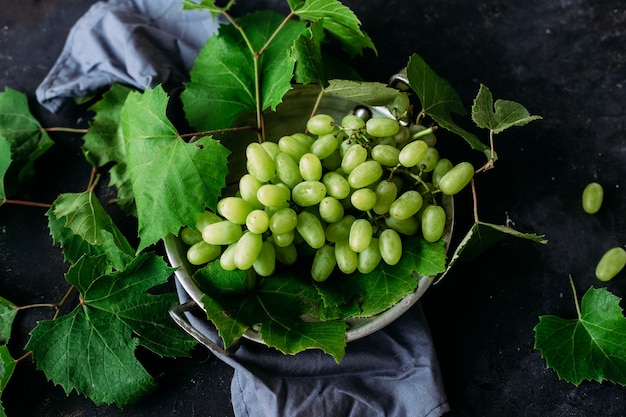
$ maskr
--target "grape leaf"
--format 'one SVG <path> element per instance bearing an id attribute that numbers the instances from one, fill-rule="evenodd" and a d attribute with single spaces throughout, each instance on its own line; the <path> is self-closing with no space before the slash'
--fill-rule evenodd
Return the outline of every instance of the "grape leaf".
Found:
<path id="1" fill-rule="evenodd" d="M 252 53 L 247 46 L 240 32 L 232 25 L 224 25 L 220 27 L 218 36 L 210 37 L 199 53 L 190 72 L 190 81 L 181 95 L 185 113 L 188 121 L 195 129 L 206 131 L 228 128 L 243 113 L 256 112 L 257 106 L 262 110 L 270 108 L 274 110 L 281 101 L 284 94 L 291 89 L 295 63 L 289 53 L 295 41 L 305 30 L 305 23 L 288 20 L 280 30 L 280 36 L 276 36 L 260 56 L 256 74 Z M 250 14 L 238 19 L 237 23 L 246 34 L 254 51 L 259 52 L 285 19 L 283 15 L 270 11 L 263 11 Z M 256 80 L 260 82 L 259 97 L 257 97 Z"/>
<path id="2" fill-rule="evenodd" d="M 347 52 L 352 56 L 361 55 L 364 49 L 369 49 L 377 51 L 371 39 L 361 29 L 361 23 L 354 13 L 346 6 L 339 1 L 335 0 L 310 0 L 300 4 L 291 3 L 290 6 L 295 14 L 301 18 L 315 22 L 323 20 L 323 27 L 335 36 Z"/>
<path id="3" fill-rule="evenodd" d="M 5 202 L 6 198 L 5 188 L 4 183 L 4 177 L 10 166 L 12 161 L 11 152 L 11 146 L 7 139 L 0 135 L 0 206 Z"/>
<path id="4" fill-rule="evenodd" d="M 178 233 L 181 226 L 195 224 L 196 217 L 207 206 L 214 209 L 228 173 L 227 160 L 229 151 L 210 137 L 204 137 L 193 143 L 186 143 L 179 137 L 175 128 L 167 118 L 166 113 L 168 97 L 159 85 L 142 93 L 132 92 L 127 99 L 121 111 L 121 120 L 125 143 L 127 162 L 137 209 L 139 235 L 140 239 L 139 251 L 159 240 L 170 233 Z"/>
<path id="5" fill-rule="evenodd" d="M 0 396 L 1 396 L 15 369 L 16 362 L 11 356 L 7 346 L 2 344 L 0 347 Z M 6 417 L 6 414 L 3 408 L 0 405 L 0 417 Z"/>
<path id="6" fill-rule="evenodd" d="M 121 407 L 137 399 L 154 388 L 155 382 L 134 355 L 137 346 L 143 346 L 161 356 L 187 356 L 195 342 L 183 332 L 178 329 L 168 316 L 168 309 L 178 301 L 174 293 L 151 295 L 148 290 L 167 281 L 172 271 L 161 258 L 151 253 L 138 255 L 123 271 L 112 271 L 106 256 L 83 257 L 67 271 L 66 280 L 77 288 L 81 296 L 81 304 L 70 313 L 55 320 L 41 321 L 33 330 L 26 348 L 31 351 L 39 369 L 68 393 L 73 389 L 87 396 L 97 404 L 114 403 Z"/>
<path id="7" fill-rule="evenodd" d="M 303 34 L 296 39 L 292 48 L 291 53 L 296 65 L 294 74 L 296 83 L 305 84 L 317 83 L 321 86 L 325 86 L 328 84 L 321 48 L 321 44 L 323 37 L 323 32 L 321 24 L 313 24 L 309 29 L 309 36 Z"/>
<path id="8" fill-rule="evenodd" d="M 370 82 L 347 80 L 329 80 L 329 86 L 325 88 L 325 94 L 336 95 L 360 103 L 373 106 L 389 104 L 400 92 L 397 89 L 389 87 L 385 84 L 377 82 Z"/>
<path id="9" fill-rule="evenodd" d="M 34 175 L 34 163 L 40 157 L 54 144 L 52 140 L 34 116 L 30 112 L 26 95 L 7 87 L 4 92 L 0 92 L 0 133 L 11 145 L 11 158 L 13 162 L 4 175 L 4 187 L 7 195 L 11 195 L 22 181 Z"/>
<path id="10" fill-rule="evenodd" d="M 599 382 L 606 380 L 622 385 L 626 385 L 626 319 L 620 306 L 620 298 L 614 295 L 604 288 L 597 289 L 590 287 L 583 297 L 579 309 L 577 304 L 578 315 L 576 319 L 566 319 L 549 315 L 540 317 L 540 321 L 535 327 L 535 348 L 540 351 L 548 366 L 556 371 L 559 377 L 575 385 L 579 385 L 583 380 L 595 380 Z"/>
<path id="11" fill-rule="evenodd" d="M 223 12 L 228 10 L 234 3 L 234 1 L 230 1 L 225 7 L 220 7 L 216 5 L 214 0 L 203 0 L 196 2 L 189 0 L 183 0 L 183 10 L 202 10 L 210 12 L 214 15 L 220 14 Z"/>
<path id="12" fill-rule="evenodd" d="M 12 303 L 4 298 L 0 297 L 0 345 L 4 345 L 8 343 L 11 335 L 12 327 L 13 322 L 17 314 L 17 307 Z"/>
<path id="13" fill-rule="evenodd" d="M 437 75 L 419 55 L 413 54 L 409 60 L 406 70 L 409 86 L 415 91 L 419 98 L 421 103 L 423 112 L 431 117 L 442 127 L 464 138 L 467 143 L 474 149 L 481 151 L 488 156 L 492 156 L 489 147 L 478 139 L 475 135 L 459 126 L 453 119 L 453 114 L 464 115 L 467 113 L 458 95 L 451 85 L 445 80 Z"/>
<path id="14" fill-rule="evenodd" d="M 120 115 L 122 107 L 128 95 L 133 89 L 114 83 L 108 91 L 104 93 L 101 99 L 89 108 L 96 114 L 90 122 L 89 131 L 84 137 L 83 151 L 86 158 L 94 167 L 99 168 L 109 163 L 114 163 L 109 169 L 110 175 L 110 185 L 116 188 L 118 196 L 116 202 L 127 214 L 135 214 L 134 201 L 130 179 L 126 164 L 126 157 L 124 143 L 120 125 Z"/>
<path id="15" fill-rule="evenodd" d="M 513 126 L 522 126 L 535 120 L 541 119 L 541 116 L 531 116 L 527 109 L 519 103 L 513 101 L 498 99 L 494 104 L 492 94 L 488 87 L 481 84 L 479 90 L 472 107 L 472 118 L 478 127 L 489 129 L 495 134 L 502 132 L 504 130 Z"/>

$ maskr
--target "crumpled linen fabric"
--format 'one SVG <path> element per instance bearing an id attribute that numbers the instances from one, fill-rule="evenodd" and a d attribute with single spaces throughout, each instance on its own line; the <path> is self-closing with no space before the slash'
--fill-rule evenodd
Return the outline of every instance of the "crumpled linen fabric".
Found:
<path id="1" fill-rule="evenodd" d="M 286 355 L 260 344 L 244 340 L 238 350 L 229 356 L 216 351 L 214 355 L 233 367 L 234 373 L 230 387 L 235 417 L 438 417 L 449 410 L 433 343 L 421 305 L 417 304 L 395 321 L 373 334 L 348 344 L 340 365 L 330 356 L 318 350 L 309 350 L 293 355 Z M 55 64 L 37 90 L 39 102 L 52 111 L 58 111 L 66 100 L 92 95 L 116 82 L 144 89 L 160 83 L 179 84 L 188 78 L 188 72 L 201 47 L 218 28 L 219 22 L 205 12 L 181 11 L 181 0 L 112 0 L 94 4 L 70 31 L 63 50 Z M 191 325 L 213 340 L 218 341 L 217 331 L 208 321 L 188 312 L 186 316 Z M 190 298 L 177 281 L 181 304 Z"/>

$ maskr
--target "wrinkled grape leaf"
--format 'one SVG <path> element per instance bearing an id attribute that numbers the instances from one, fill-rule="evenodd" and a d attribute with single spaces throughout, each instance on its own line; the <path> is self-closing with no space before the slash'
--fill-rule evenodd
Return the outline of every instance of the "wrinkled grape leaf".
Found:
<path id="1" fill-rule="evenodd" d="M 155 382 L 134 355 L 137 346 L 143 346 L 161 356 L 187 356 L 196 342 L 178 329 L 168 316 L 168 309 L 178 302 L 175 293 L 152 295 L 147 291 L 166 282 L 172 271 L 160 257 L 150 253 L 138 255 L 123 271 L 112 271 L 106 256 L 83 257 L 69 269 L 66 275 L 67 281 L 79 290 L 82 302 L 70 313 L 55 320 L 40 321 L 33 330 L 26 348 L 31 351 L 39 369 L 43 371 L 49 379 L 62 386 L 68 395 L 73 389 L 85 395 L 97 404 L 114 403 L 121 407 L 136 400 L 154 388 Z"/>
<path id="2" fill-rule="evenodd" d="M 321 45 L 323 38 L 323 32 L 321 24 L 313 24 L 309 29 L 309 33 L 299 36 L 296 40 L 291 50 L 292 57 L 296 64 L 294 75 L 296 83 L 305 84 L 310 84 L 315 83 L 325 87 L 328 83 L 325 69 L 324 60 L 322 56 Z"/>
<path id="3" fill-rule="evenodd" d="M 535 120 L 541 119 L 541 116 L 531 116 L 527 109 L 519 103 L 513 101 L 498 99 L 494 104 L 492 94 L 488 87 L 481 84 L 479 90 L 472 107 L 472 118 L 478 127 L 489 129 L 495 134 L 502 132 L 504 130 L 513 126 L 522 126 Z"/>
<path id="4" fill-rule="evenodd" d="M 323 20 L 324 28 L 330 32 L 341 44 L 346 51 L 352 56 L 362 54 L 365 49 L 369 49 L 377 51 L 371 39 L 361 29 L 361 23 L 355 14 L 346 6 L 339 1 L 335 0 L 310 0 L 299 4 L 291 3 L 292 11 L 301 18 L 315 22 Z"/>
<path id="5" fill-rule="evenodd" d="M 88 133 L 83 137 L 84 141 L 83 150 L 85 157 L 95 168 L 103 168 L 106 164 L 113 163 L 109 169 L 110 175 L 110 185 L 117 189 L 117 203 L 127 214 L 135 214 L 134 200 L 132 192 L 132 187 L 126 164 L 126 156 L 122 132 L 120 125 L 120 115 L 122 107 L 128 95 L 133 89 L 114 83 L 108 91 L 104 93 L 101 99 L 89 108 L 96 114 L 90 122 Z"/>
<path id="6" fill-rule="evenodd" d="M 446 269 L 445 273 L 440 276 L 436 282 L 440 281 L 451 269 L 456 262 L 467 262 L 475 258 L 491 246 L 507 236 L 511 236 L 519 238 L 526 239 L 543 244 L 547 243 L 543 235 L 539 235 L 530 233 L 523 233 L 511 228 L 507 226 L 499 225 L 477 221 L 466 234 L 455 250 Z"/>
<path id="7" fill-rule="evenodd" d="M 621 300 L 604 288 L 597 289 L 590 287 L 583 297 L 577 319 L 565 319 L 552 315 L 542 316 L 534 329 L 535 333 L 535 346 L 547 362 L 547 366 L 554 369 L 559 377 L 575 385 L 579 385 L 583 380 L 594 380 L 600 382 L 607 380 L 622 385 L 626 385 L 626 319 L 619 304 Z"/>
<path id="8" fill-rule="evenodd" d="M 1 396 L 14 371 L 16 364 L 16 362 L 11 356 L 7 346 L 3 344 L 0 348 L 0 396 Z M 2 406 L 0 406 L 0 417 L 6 417 L 6 414 Z"/>
<path id="9" fill-rule="evenodd" d="M 8 343 L 11 335 L 12 327 L 13 322 L 17 314 L 17 307 L 12 303 L 4 298 L 0 297 L 0 345 L 4 345 Z"/>
<path id="10" fill-rule="evenodd" d="M 329 80 L 329 86 L 324 89 L 325 94 L 336 95 L 360 103 L 373 106 L 385 105 L 392 101 L 400 93 L 397 89 L 389 87 L 385 84 L 377 82 L 370 82 L 346 80 Z"/>
<path id="11" fill-rule="evenodd" d="M 193 143 L 188 143 L 182 140 L 166 115 L 168 98 L 162 87 L 158 86 L 143 93 L 135 92 L 130 93 L 121 111 L 121 119 L 127 160 L 137 211 L 140 242 L 138 252 L 170 233 L 177 233 L 182 226 L 195 224 L 197 215 L 207 207 L 214 209 L 228 173 L 227 159 L 229 151 L 218 142 L 209 137 L 204 137 Z"/>
<path id="12" fill-rule="evenodd" d="M 453 119 L 453 114 L 460 115 L 465 115 L 467 112 L 462 103 L 458 95 L 449 82 L 438 76 L 419 55 L 413 54 L 409 60 L 406 70 L 409 85 L 418 96 L 422 106 L 422 111 L 431 117 L 442 127 L 464 138 L 467 143 L 474 149 L 481 151 L 490 157 L 491 155 L 489 147 L 481 141 L 478 137 L 459 126 Z"/>
<path id="13" fill-rule="evenodd" d="M 4 177 L 10 166 L 12 161 L 11 152 L 11 146 L 7 139 L 0 135 L 0 206 L 5 202 L 6 198 L 5 188 L 4 183 Z"/>
<path id="14" fill-rule="evenodd" d="M 220 27 L 218 36 L 210 37 L 199 53 L 190 72 L 190 81 L 181 95 L 185 114 L 191 126 L 200 131 L 209 131 L 230 127 L 239 115 L 249 112 L 256 112 L 258 103 L 261 110 L 270 108 L 274 110 L 286 92 L 290 90 L 295 64 L 289 52 L 295 41 L 305 30 L 305 23 L 289 20 L 280 31 L 280 36 L 275 37 L 259 58 L 258 66 L 260 77 L 260 97 L 258 101 L 255 84 L 256 77 L 252 54 L 246 45 L 239 31 L 232 25 L 224 25 Z M 250 14 L 236 20 L 246 34 L 254 50 L 258 52 L 281 24 L 286 17 L 271 11 L 264 11 Z"/>
<path id="15" fill-rule="evenodd" d="M 24 180 L 34 175 L 34 162 L 45 153 L 54 143 L 35 117 L 30 112 L 26 95 L 7 87 L 4 92 L 0 92 L 0 133 L 11 145 L 11 155 L 12 163 L 5 174 L 4 179 L 4 187 L 7 195 L 13 194 L 20 183 Z"/>

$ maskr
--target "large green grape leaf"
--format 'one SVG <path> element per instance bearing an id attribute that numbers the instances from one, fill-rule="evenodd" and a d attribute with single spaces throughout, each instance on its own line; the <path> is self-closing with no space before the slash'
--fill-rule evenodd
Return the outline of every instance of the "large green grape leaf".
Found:
<path id="1" fill-rule="evenodd" d="M 214 209 L 228 173 L 227 159 L 229 151 L 218 142 L 209 137 L 204 137 L 194 143 L 188 143 L 182 140 L 166 115 L 168 97 L 162 88 L 158 86 L 143 93 L 133 92 L 129 95 L 121 111 L 122 130 L 124 135 L 127 162 L 137 209 L 139 237 L 140 237 L 139 251 L 158 241 L 170 233 L 177 234 L 181 226 L 195 224 L 196 217 L 206 206 Z"/>
<path id="2" fill-rule="evenodd" d="M 62 386 L 67 394 L 74 389 L 78 392 L 87 396 L 97 404 L 114 403 L 121 407 L 136 400 L 154 388 L 155 382 L 135 356 L 137 346 L 143 346 L 162 356 L 187 356 L 195 342 L 176 327 L 169 317 L 168 311 L 178 300 L 174 293 L 154 295 L 147 293 L 150 289 L 166 282 L 172 271 L 160 257 L 150 253 L 138 255 L 123 271 L 112 271 L 105 256 L 83 257 L 67 271 L 66 280 L 79 290 L 82 302 L 72 312 L 58 319 L 42 321 L 34 328 L 26 348 L 31 351 L 39 369 L 43 371 L 49 379 Z"/>
<path id="3" fill-rule="evenodd" d="M 495 134 L 499 133 L 508 128 L 515 126 L 522 126 L 532 121 L 541 119 L 541 116 L 531 115 L 525 107 L 517 102 L 499 99 L 494 104 L 492 94 L 488 87 L 481 84 L 478 92 L 472 107 L 472 118 L 478 127 L 489 129 Z"/>
<path id="4" fill-rule="evenodd" d="M 10 166 L 12 161 L 11 152 L 11 146 L 7 139 L 0 135 L 0 206 L 6 201 L 6 196 L 4 182 L 5 175 L 8 170 Z"/>
<path id="5" fill-rule="evenodd" d="M 12 325 L 17 314 L 17 307 L 12 303 L 4 298 L 0 297 L 0 345 L 4 345 L 7 344 L 10 338 L 12 329 Z"/>
<path id="6" fill-rule="evenodd" d="M 15 369 L 16 362 L 11 356 L 7 346 L 2 344 L 0 347 L 0 396 L 1 396 Z M 2 406 L 0 406 L 0 417 L 6 417 L 6 414 Z"/>
<path id="7" fill-rule="evenodd" d="M 220 27 L 218 36 L 211 37 L 204 45 L 195 61 L 190 73 L 190 81 L 181 95 L 185 113 L 188 121 L 197 130 L 206 131 L 229 128 L 242 113 L 257 112 L 257 103 L 260 110 L 275 109 L 291 86 L 295 63 L 289 53 L 295 41 L 305 30 L 305 23 L 289 20 L 280 29 L 279 36 L 274 37 L 268 46 L 259 57 L 257 73 L 251 52 L 239 31 L 232 25 L 224 25 Z M 264 11 L 250 14 L 238 19 L 237 23 L 246 34 L 251 46 L 258 53 L 284 21 L 284 16 L 271 11 Z M 257 74 L 260 86 L 258 98 L 256 88 Z"/>
<path id="8" fill-rule="evenodd" d="M 4 187 L 7 195 L 14 193 L 18 185 L 25 179 L 33 176 L 35 172 L 34 167 L 35 161 L 45 153 L 54 143 L 35 117 L 30 112 L 26 95 L 7 87 L 4 92 L 0 92 L 0 133 L 11 145 L 11 158 L 13 162 L 4 175 Z"/>
<path id="9" fill-rule="evenodd" d="M 453 119 L 453 114 L 460 115 L 465 115 L 467 112 L 457 93 L 447 81 L 437 75 L 427 63 L 418 54 L 413 54 L 409 60 L 406 70 L 409 85 L 418 96 L 421 103 L 423 112 L 431 117 L 442 127 L 464 138 L 469 145 L 474 149 L 484 152 L 487 156 L 491 155 L 489 147 L 473 134 L 459 126 Z"/>
<path id="10" fill-rule="evenodd" d="M 540 351 L 548 366 L 556 371 L 559 377 L 575 385 L 579 385 L 583 380 L 595 380 L 599 382 L 606 380 L 622 385 L 626 385 L 626 319 L 620 306 L 620 298 L 614 295 L 604 288 L 597 289 L 590 287 L 583 297 L 577 319 L 566 319 L 549 315 L 540 317 L 540 321 L 535 327 L 535 347 Z"/>

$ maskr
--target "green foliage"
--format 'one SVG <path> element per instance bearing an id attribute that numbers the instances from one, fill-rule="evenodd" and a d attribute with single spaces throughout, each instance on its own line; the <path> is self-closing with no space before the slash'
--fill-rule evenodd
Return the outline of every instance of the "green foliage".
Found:
<path id="1" fill-rule="evenodd" d="M 512 101 L 499 99 L 494 103 L 491 91 L 485 86 L 481 84 L 479 91 L 474 101 L 472 108 L 472 118 L 475 123 L 479 127 L 491 130 L 495 134 L 499 133 L 508 128 L 515 126 L 522 126 L 532 121 L 541 119 L 541 116 L 531 116 L 527 109 L 519 103 Z"/>
<path id="2" fill-rule="evenodd" d="M 1 396 L 15 369 L 16 364 L 15 360 L 11 357 L 10 353 L 6 345 L 0 345 L 0 396 Z M 3 408 L 0 405 L 0 417 L 6 417 L 6 414 Z"/>
<path id="3" fill-rule="evenodd" d="M 11 152 L 11 145 L 6 138 L 0 136 L 0 206 L 6 200 L 6 196 L 4 182 L 4 177 L 10 166 L 12 161 Z"/>
<path id="4" fill-rule="evenodd" d="M 14 320 L 17 314 L 17 307 L 12 303 L 4 298 L 0 297 L 0 345 L 6 345 L 10 338 L 12 326 Z"/>

